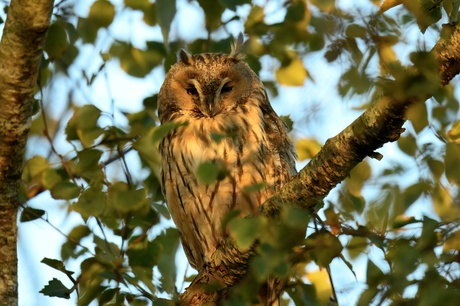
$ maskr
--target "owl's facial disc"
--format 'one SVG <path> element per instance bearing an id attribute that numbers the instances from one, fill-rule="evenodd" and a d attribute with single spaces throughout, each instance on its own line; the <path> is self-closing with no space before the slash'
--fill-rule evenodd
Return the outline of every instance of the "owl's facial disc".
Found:
<path id="1" fill-rule="evenodd" d="M 213 118 L 221 112 L 223 108 L 223 99 L 232 91 L 233 87 L 230 83 L 230 78 L 226 78 L 219 84 L 214 84 L 212 85 L 208 84 L 203 86 L 195 79 L 191 79 L 189 82 L 190 86 L 186 90 L 188 95 L 192 97 L 197 105 L 202 114 L 210 118 Z"/>

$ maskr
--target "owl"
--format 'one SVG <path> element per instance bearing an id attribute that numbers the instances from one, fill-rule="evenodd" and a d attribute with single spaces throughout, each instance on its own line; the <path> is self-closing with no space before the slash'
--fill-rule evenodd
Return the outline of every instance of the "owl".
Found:
<path id="1" fill-rule="evenodd" d="M 160 142 L 160 151 L 162 158 L 162 188 L 171 216 L 178 229 L 185 253 L 191 266 L 199 270 L 210 261 L 219 244 L 228 234 L 222 224 L 222 220 L 230 211 L 238 211 L 240 216 L 256 215 L 261 204 L 296 174 L 295 165 L 295 152 L 285 125 L 272 108 L 263 85 L 253 70 L 245 63 L 242 49 L 244 35 L 240 34 L 233 46 L 230 54 L 206 53 L 192 55 L 182 49 L 178 55 L 178 61 L 167 74 L 158 96 L 158 113 L 161 124 L 172 124 L 176 127 Z M 202 180 L 196 171 L 204 164 L 212 165 L 220 171 L 216 180 L 212 182 Z M 263 304 L 272 305 L 269 300 Z"/>

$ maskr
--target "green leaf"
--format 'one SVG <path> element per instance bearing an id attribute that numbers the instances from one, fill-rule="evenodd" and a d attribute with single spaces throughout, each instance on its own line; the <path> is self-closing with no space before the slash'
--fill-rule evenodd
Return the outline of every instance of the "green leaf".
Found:
<path id="1" fill-rule="evenodd" d="M 32 208 L 30 207 L 25 207 L 22 212 L 20 218 L 20 222 L 27 222 L 35 220 L 40 218 L 46 213 L 44 210 Z"/>
<path id="2" fill-rule="evenodd" d="M 63 23 L 59 22 L 55 22 L 50 25 L 48 32 L 46 41 L 44 49 L 46 52 L 50 60 L 53 61 L 56 59 L 61 57 L 68 48 L 69 44 L 66 31 L 63 26 Z"/>
<path id="3" fill-rule="evenodd" d="M 156 143 L 160 141 L 172 131 L 178 128 L 178 127 L 186 125 L 185 123 L 169 122 L 166 123 L 161 125 L 155 128 L 152 135 L 152 140 L 155 144 Z"/>
<path id="4" fill-rule="evenodd" d="M 76 140 L 80 140 L 85 147 L 89 147 L 93 145 L 95 139 L 99 137 L 103 133 L 103 129 L 96 125 L 102 111 L 93 105 L 84 105 L 84 106 L 76 110 L 71 118 L 68 123 L 65 130 L 67 137 L 68 141 Z"/>
<path id="5" fill-rule="evenodd" d="M 127 277 L 126 279 L 129 283 L 133 285 L 138 286 L 141 281 L 143 283 L 149 288 L 150 292 L 155 292 L 157 291 L 156 286 L 152 283 L 153 277 L 153 273 L 152 268 L 147 268 L 139 266 L 133 266 L 131 270 L 134 275 L 134 278 Z M 145 305 L 143 304 L 139 304 L 139 300 L 135 303 L 130 302 L 130 305 Z"/>
<path id="6" fill-rule="evenodd" d="M 291 286 L 288 287 L 286 291 L 290 297 L 291 297 L 294 302 L 295 305 L 321 305 L 319 300 L 316 298 L 316 294 L 315 289 L 312 285 L 300 283 L 296 283 Z"/>
<path id="7" fill-rule="evenodd" d="M 416 248 L 421 251 L 428 249 L 432 249 L 437 246 L 438 242 L 438 238 L 437 229 L 439 225 L 439 222 L 428 217 L 424 217 L 423 220 L 423 227 L 421 235 L 417 243 Z"/>
<path id="8" fill-rule="evenodd" d="M 293 129 L 294 123 L 290 116 L 291 115 L 286 115 L 284 116 L 279 116 L 282 121 L 283 121 L 287 128 L 288 132 L 291 132 Z"/>
<path id="9" fill-rule="evenodd" d="M 80 193 L 81 189 L 78 185 L 72 182 L 68 181 L 60 181 L 50 190 L 51 192 L 51 196 L 55 199 L 69 200 L 78 197 Z"/>
<path id="10" fill-rule="evenodd" d="M 85 225 L 79 225 L 75 227 L 74 227 L 67 236 L 69 239 L 76 243 L 79 243 L 81 239 L 85 237 L 90 235 L 92 233 L 90 229 Z"/>
<path id="11" fill-rule="evenodd" d="M 292 60 L 289 64 L 285 66 L 281 66 L 276 72 L 276 77 L 278 81 L 281 85 L 296 86 L 302 86 L 307 76 L 307 71 L 304 66 L 302 60 L 297 58 L 297 59 Z"/>
<path id="12" fill-rule="evenodd" d="M 149 200 L 146 193 L 145 189 L 141 189 L 133 190 L 127 184 L 123 182 L 116 182 L 109 187 L 108 192 L 108 198 L 110 205 L 112 205 L 115 210 L 124 214 L 129 212 L 146 213 L 149 208 Z"/>
<path id="13" fill-rule="evenodd" d="M 424 33 L 429 26 L 435 23 L 441 19 L 442 15 L 441 10 L 441 6 L 443 1 L 423 0 L 416 0 L 418 1 L 410 0 L 402 0 L 405 7 L 413 14 L 416 19 L 418 25 L 421 32 Z"/>
<path id="14" fill-rule="evenodd" d="M 328 46 L 327 50 L 324 55 L 324 56 L 329 63 L 334 61 L 342 54 L 342 50 L 340 48 L 333 44 L 332 44 Z"/>
<path id="15" fill-rule="evenodd" d="M 149 204 L 146 210 L 148 212 L 142 211 L 140 212 L 142 213 L 133 214 L 132 219 L 131 219 L 129 224 L 129 228 L 133 229 L 137 227 L 141 227 L 144 231 L 149 229 L 160 222 L 159 214 L 158 214 L 157 210 L 152 207 L 151 208 Z M 151 202 L 151 199 L 148 201 Z"/>
<path id="16" fill-rule="evenodd" d="M 147 50 L 143 50 L 136 48 L 129 44 L 118 42 L 111 45 L 109 52 L 112 56 L 119 58 L 120 66 L 125 72 L 132 76 L 142 78 L 152 71 L 153 68 L 161 64 L 163 60 L 165 51 L 164 48 L 160 48 L 157 43 L 152 42 L 148 43 L 149 48 Z"/>
<path id="17" fill-rule="evenodd" d="M 247 32 L 253 29 L 257 26 L 261 24 L 264 24 L 264 19 L 265 15 L 264 10 L 263 8 L 257 5 L 253 5 L 250 11 L 244 26 Z"/>
<path id="18" fill-rule="evenodd" d="M 131 8 L 135 10 L 139 10 L 143 11 L 147 9 L 148 8 L 150 4 L 149 0 L 124 0 L 124 2 L 125 6 Z"/>
<path id="19" fill-rule="evenodd" d="M 201 6 L 204 12 L 205 16 L 205 26 L 207 31 L 211 33 L 212 32 L 218 28 L 222 23 L 221 19 L 222 15 L 222 14 L 225 10 L 224 4 L 223 6 L 221 2 L 222 1 L 208 0 L 198 0 L 199 5 Z"/>
<path id="20" fill-rule="evenodd" d="M 458 15 L 460 3 L 460 1 L 456 0 L 444 0 L 443 3 L 443 8 L 449 18 L 450 23 L 454 23 L 454 22 L 458 21 Z"/>
<path id="21" fill-rule="evenodd" d="M 147 25 L 151 26 L 155 26 L 157 23 L 158 22 L 157 15 L 156 3 L 150 3 L 149 7 L 144 10 L 144 13 L 143 20 Z"/>
<path id="22" fill-rule="evenodd" d="M 173 294 L 176 289 L 175 285 L 177 273 L 176 270 L 176 263 L 175 259 L 177 250 L 179 246 L 179 234 L 177 228 L 168 228 L 158 236 L 154 239 L 158 244 L 162 246 L 162 252 L 161 252 L 157 262 L 157 267 L 161 274 L 160 280 L 161 284 L 161 289 L 168 293 Z"/>
<path id="23" fill-rule="evenodd" d="M 96 23 L 91 20 L 87 18 L 78 18 L 77 29 L 83 42 L 86 43 L 92 43 L 96 40 L 99 27 L 96 24 Z"/>
<path id="24" fill-rule="evenodd" d="M 110 2 L 106 0 L 97 0 L 91 5 L 89 13 L 88 19 L 92 21 L 98 27 L 103 27 L 107 28 L 112 22 L 114 18 L 115 14 L 115 9 L 114 5 Z"/>
<path id="25" fill-rule="evenodd" d="M 383 282 L 385 278 L 384 274 L 377 265 L 375 265 L 369 258 L 367 264 L 366 278 L 367 284 L 371 287 L 375 287 Z"/>
<path id="26" fill-rule="evenodd" d="M 343 247 L 341 243 L 337 237 L 326 231 L 314 233 L 307 237 L 305 245 L 310 251 L 311 256 L 319 266 L 323 267 L 327 267 L 331 263 L 333 259 L 337 257 L 341 254 Z"/>
<path id="27" fill-rule="evenodd" d="M 158 169 L 161 162 L 161 158 L 158 149 L 158 142 L 154 140 L 155 136 L 154 135 L 158 127 L 153 127 L 149 129 L 149 130 L 133 143 L 133 147 L 139 154 L 143 162 L 147 164 L 152 169 Z"/>
<path id="28" fill-rule="evenodd" d="M 280 216 L 283 223 L 291 229 L 300 229 L 304 234 L 310 219 L 310 213 L 308 210 L 301 208 L 285 206 L 286 207 L 282 207 Z"/>
<path id="29" fill-rule="evenodd" d="M 68 240 L 62 245 L 61 250 L 61 256 L 64 261 L 70 258 L 77 258 L 82 254 L 86 253 L 87 249 L 83 249 L 79 252 L 75 252 L 82 238 L 89 236 L 91 234 L 91 230 L 85 225 L 79 225 L 74 227 L 67 236 Z"/>
<path id="30" fill-rule="evenodd" d="M 249 217 L 247 218 L 237 219 L 233 219 L 229 221 L 228 225 L 230 232 L 230 234 L 237 244 L 241 250 L 246 250 L 250 248 L 258 237 L 262 227 L 263 227 L 264 223 L 261 218 L 254 217 Z"/>
<path id="31" fill-rule="evenodd" d="M 212 184 L 219 180 L 222 180 L 227 176 L 228 172 L 224 165 L 219 164 L 214 162 L 203 162 L 198 166 L 197 173 L 198 180 L 203 183 L 206 184 Z"/>
<path id="32" fill-rule="evenodd" d="M 83 178 L 89 181 L 97 181 L 103 179 L 103 175 L 102 170 L 99 164 L 99 161 L 102 155 L 101 151 L 93 149 L 89 150 L 84 150 L 77 153 L 78 160 L 72 163 L 70 163 L 70 167 L 75 176 Z"/>
<path id="33" fill-rule="evenodd" d="M 105 290 L 98 296 L 98 299 L 99 305 L 105 305 L 109 303 L 115 296 L 116 293 L 119 292 L 119 288 L 109 288 Z"/>
<path id="34" fill-rule="evenodd" d="M 427 161 L 428 166 L 433 175 L 433 177 L 438 181 L 443 174 L 444 172 L 444 163 L 438 160 L 433 158 L 429 158 Z"/>
<path id="35" fill-rule="evenodd" d="M 406 209 L 410 207 L 423 193 L 424 192 L 428 189 L 425 183 L 421 182 L 418 182 L 408 187 L 403 191 L 402 195 L 404 203 L 404 208 Z"/>
<path id="36" fill-rule="evenodd" d="M 129 264 L 132 267 L 137 266 L 152 269 L 157 262 L 162 251 L 162 246 L 158 242 L 154 241 L 149 241 L 147 236 L 133 236 L 130 240 L 128 246 L 127 252 Z"/>
<path id="37" fill-rule="evenodd" d="M 156 6 L 157 20 L 162 32 L 164 43 L 166 45 L 168 45 L 170 27 L 176 13 L 176 0 L 156 0 Z"/>
<path id="38" fill-rule="evenodd" d="M 23 172 L 23 179 L 26 184 L 30 183 L 31 181 L 39 175 L 41 175 L 43 171 L 47 170 L 49 167 L 49 163 L 44 157 L 37 155 L 26 161 Z"/>
<path id="39" fill-rule="evenodd" d="M 48 189 L 49 189 L 53 188 L 56 184 L 62 181 L 62 178 L 60 174 L 58 169 L 54 169 L 48 168 L 50 169 L 46 169 L 42 174 L 42 178 L 43 186 Z"/>
<path id="40" fill-rule="evenodd" d="M 393 277 L 401 277 L 400 281 L 398 285 L 400 286 L 404 284 L 407 280 L 406 276 L 414 272 L 418 265 L 419 265 L 421 253 L 406 239 L 400 239 L 395 241 L 388 249 L 387 254 L 387 259 L 390 264 L 391 262 L 392 274 Z"/>
<path id="41" fill-rule="evenodd" d="M 412 216 L 408 217 L 401 215 L 398 216 L 397 215 L 393 221 L 392 221 L 394 230 L 395 229 L 397 228 L 401 228 L 407 225 L 421 222 L 421 221 Z"/>
<path id="42" fill-rule="evenodd" d="M 401 150 L 405 153 L 410 156 L 415 156 L 415 154 L 417 150 L 417 145 L 416 138 L 412 135 L 408 134 L 407 136 L 400 137 L 397 142 L 398 145 Z"/>
<path id="43" fill-rule="evenodd" d="M 65 287 L 60 280 L 54 278 L 40 291 L 39 292 L 45 295 L 52 297 L 57 297 L 62 298 L 69 299 L 70 297 L 71 290 Z"/>
<path id="44" fill-rule="evenodd" d="M 105 265 L 111 266 L 114 264 L 114 260 L 118 259 L 120 255 L 120 250 L 116 244 L 108 241 L 99 237 L 95 234 L 94 237 L 93 241 L 96 247 L 95 248 L 97 261 Z"/>
<path id="45" fill-rule="evenodd" d="M 346 35 L 351 38 L 360 38 L 364 39 L 368 36 L 367 35 L 368 30 L 364 27 L 357 24 L 351 24 L 347 26 L 346 31 Z"/>
<path id="46" fill-rule="evenodd" d="M 82 192 L 77 202 L 71 205 L 71 209 L 81 214 L 82 218 L 86 220 L 87 219 L 92 216 L 97 217 L 101 216 L 102 212 L 105 210 L 106 204 L 106 194 L 96 188 L 88 188 Z"/>
<path id="47" fill-rule="evenodd" d="M 90 303 L 99 297 L 99 296 L 106 288 L 105 286 L 101 286 L 100 283 L 96 283 L 95 281 L 90 282 L 92 283 L 86 284 L 88 285 L 84 288 L 85 290 L 80 290 L 80 296 L 77 303 L 77 306 L 88 306 L 92 304 Z M 124 304 L 120 304 L 118 305 L 122 305 Z"/>
<path id="48" fill-rule="evenodd" d="M 446 176 L 449 181 L 453 183 L 460 184 L 460 144 L 454 143 L 449 143 L 446 145 L 445 166 L 445 170 Z"/>
<path id="49" fill-rule="evenodd" d="M 47 258 L 43 258 L 41 261 L 41 263 L 43 263 L 57 270 L 62 272 L 68 276 L 69 276 L 75 273 L 74 272 L 66 269 L 63 262 L 59 260 Z"/>
<path id="50" fill-rule="evenodd" d="M 351 259 L 355 259 L 359 256 L 364 253 L 367 248 L 368 248 L 369 244 L 366 238 L 357 236 L 352 236 L 351 240 L 349 242 L 346 246 L 346 249 Z"/>

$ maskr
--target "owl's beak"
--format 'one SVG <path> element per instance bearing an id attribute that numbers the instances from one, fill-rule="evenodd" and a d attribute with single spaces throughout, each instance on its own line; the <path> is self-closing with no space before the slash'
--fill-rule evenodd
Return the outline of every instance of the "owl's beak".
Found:
<path id="1" fill-rule="evenodd" d="M 209 94 L 211 95 L 205 95 L 204 107 L 204 111 L 206 114 L 207 115 L 212 118 L 213 117 L 219 113 L 221 108 L 220 109 L 220 104 L 217 97 L 215 95 Z"/>

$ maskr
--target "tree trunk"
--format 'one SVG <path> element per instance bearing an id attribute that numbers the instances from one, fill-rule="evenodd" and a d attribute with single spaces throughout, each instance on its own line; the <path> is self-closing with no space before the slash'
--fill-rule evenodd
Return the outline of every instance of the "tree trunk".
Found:
<path id="1" fill-rule="evenodd" d="M 17 228 L 16 224 L 18 205 L 18 193 L 21 182 L 23 161 L 27 136 L 29 130 L 35 89 L 42 54 L 47 31 L 49 27 L 53 4 L 53 0 L 12 0 L 9 8 L 0 46 L 0 305 L 18 305 L 17 260 L 16 246 L 17 238 Z"/>

